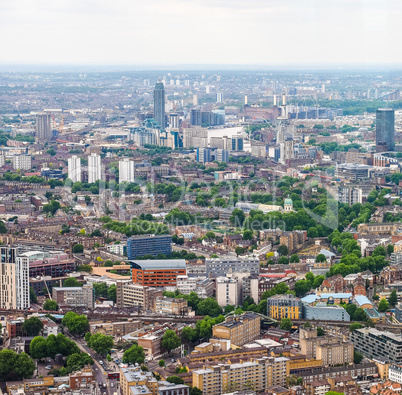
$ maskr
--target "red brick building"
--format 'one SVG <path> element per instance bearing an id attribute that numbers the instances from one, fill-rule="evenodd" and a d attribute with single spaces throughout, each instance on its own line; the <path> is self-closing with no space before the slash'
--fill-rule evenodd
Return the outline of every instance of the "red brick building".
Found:
<path id="1" fill-rule="evenodd" d="M 135 260 L 129 261 L 131 266 L 133 282 L 145 286 L 161 287 L 164 286 L 175 286 L 176 284 L 178 275 L 186 275 L 186 265 L 184 259 L 176 259 L 172 260 Z"/>

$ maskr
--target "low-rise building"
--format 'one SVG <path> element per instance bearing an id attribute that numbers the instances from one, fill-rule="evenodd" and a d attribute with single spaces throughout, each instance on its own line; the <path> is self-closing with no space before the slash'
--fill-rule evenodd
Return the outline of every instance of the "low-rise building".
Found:
<path id="1" fill-rule="evenodd" d="M 63 305 L 67 305 L 73 307 L 83 307 L 92 309 L 94 306 L 94 290 L 92 284 L 86 284 L 81 287 L 53 287 L 52 292 L 52 296 L 59 306 Z"/>
<path id="2" fill-rule="evenodd" d="M 371 359 L 379 358 L 397 365 L 402 364 L 402 335 L 397 335 L 387 331 L 380 331 L 374 328 L 363 328 L 361 329 L 357 329 L 350 333 L 349 336 L 350 341 L 354 344 L 355 349 L 367 357 Z"/>
<path id="3" fill-rule="evenodd" d="M 127 334 L 135 331 L 143 327 L 143 323 L 138 320 L 134 321 L 131 321 L 99 323 L 90 324 L 90 333 L 92 334 L 96 333 L 100 333 L 108 336 L 119 337 L 123 336 Z"/>
<path id="4" fill-rule="evenodd" d="M 154 302 L 154 310 L 156 313 L 172 315 L 176 315 L 185 316 L 183 315 L 191 316 L 195 315 L 194 311 L 188 305 L 187 300 L 180 298 L 172 298 L 162 296 L 164 297 L 157 297 Z"/>
<path id="5" fill-rule="evenodd" d="M 303 310 L 303 306 L 300 298 L 290 294 L 282 294 L 280 295 L 275 295 L 267 299 L 267 312 L 270 317 L 276 319 L 288 318 L 293 319 L 301 319 Z"/>
<path id="6" fill-rule="evenodd" d="M 303 308 L 303 318 L 309 320 L 316 320 L 337 321 L 350 321 L 350 316 L 344 308 L 338 305 L 334 305 L 330 306 L 323 303 L 322 304 L 318 304 L 314 306 L 304 305 Z"/>
<path id="7" fill-rule="evenodd" d="M 260 336 L 260 316 L 252 312 L 247 312 L 241 315 L 229 317 L 223 322 L 213 326 L 213 336 L 214 338 L 230 340 L 231 344 L 239 346 L 250 342 Z"/>

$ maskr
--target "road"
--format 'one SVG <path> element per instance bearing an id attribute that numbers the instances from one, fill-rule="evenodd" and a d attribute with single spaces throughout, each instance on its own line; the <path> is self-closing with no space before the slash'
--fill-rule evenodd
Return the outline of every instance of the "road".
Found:
<path id="1" fill-rule="evenodd" d="M 96 383 L 101 395 L 111 395 L 117 391 L 118 385 L 117 380 L 107 378 L 108 371 L 106 371 L 99 361 L 103 361 L 104 365 L 107 362 L 86 345 L 86 343 L 84 339 L 73 335 L 66 330 L 65 331 L 65 335 L 70 337 L 74 341 L 75 341 L 80 350 L 87 353 L 91 356 L 94 361 L 93 369 L 95 374 Z M 104 384 L 106 384 L 106 388 L 104 388 Z M 110 386 L 113 382 L 113 387 Z"/>

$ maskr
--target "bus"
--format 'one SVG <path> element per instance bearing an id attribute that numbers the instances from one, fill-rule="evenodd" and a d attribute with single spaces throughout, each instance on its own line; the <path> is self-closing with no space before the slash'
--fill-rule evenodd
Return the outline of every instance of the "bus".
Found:
<path id="1" fill-rule="evenodd" d="M 109 373 L 108 375 L 108 379 L 119 379 L 120 377 L 120 373 L 118 372 L 114 372 L 116 373 Z"/>

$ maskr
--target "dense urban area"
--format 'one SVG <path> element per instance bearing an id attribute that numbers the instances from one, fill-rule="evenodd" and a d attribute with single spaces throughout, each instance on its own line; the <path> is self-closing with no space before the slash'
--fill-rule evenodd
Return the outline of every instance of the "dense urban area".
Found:
<path id="1" fill-rule="evenodd" d="M 0 333 L 0 391 L 10 394 L 184 395 L 257 394 L 280 395 L 399 395 L 402 390 L 402 220 L 402 76 L 393 71 L 164 71 L 66 72 L 0 72 Z"/>

